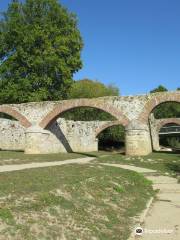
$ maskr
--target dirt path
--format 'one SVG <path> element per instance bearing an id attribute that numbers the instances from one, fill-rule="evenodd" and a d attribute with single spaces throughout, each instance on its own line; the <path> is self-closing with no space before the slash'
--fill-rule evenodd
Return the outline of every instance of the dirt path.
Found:
<path id="1" fill-rule="evenodd" d="M 133 233 L 131 239 L 156 240 L 180 240 L 180 184 L 177 183 L 177 179 L 171 177 L 163 176 L 157 176 L 159 175 L 152 176 L 156 171 L 148 169 L 131 166 L 126 165 L 114 164 L 102 164 L 132 170 L 140 173 L 144 173 L 146 177 L 153 182 L 153 188 L 159 190 L 157 196 L 157 200 L 154 201 L 150 208 L 142 226 L 141 226 L 144 232 L 141 236 L 138 236 Z M 134 226 L 137 227 L 139 226 Z"/>
<path id="2" fill-rule="evenodd" d="M 7 165 L 0 166 L 0 173 L 5 172 L 9 172 L 22 170 L 36 168 L 48 167 L 55 166 L 59 166 L 69 164 L 84 164 L 88 163 L 96 158 L 92 157 L 87 157 L 85 158 L 79 158 L 67 160 L 61 161 L 45 162 L 33 163 L 25 164 Z"/>

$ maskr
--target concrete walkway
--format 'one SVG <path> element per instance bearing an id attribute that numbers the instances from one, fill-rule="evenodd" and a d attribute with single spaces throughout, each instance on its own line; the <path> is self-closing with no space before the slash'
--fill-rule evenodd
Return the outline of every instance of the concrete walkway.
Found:
<path id="1" fill-rule="evenodd" d="M 69 164 L 84 164 L 88 163 L 96 158 L 92 157 L 87 157 L 85 158 L 79 158 L 67 160 L 61 161 L 42 162 L 36 163 L 22 164 L 10 165 L 6 165 L 0 166 L 0 173 L 5 172 L 9 172 L 22 170 L 36 168 L 50 167 L 55 166 L 59 166 Z"/>
<path id="2" fill-rule="evenodd" d="M 144 232 L 141 236 L 137 236 L 134 231 L 130 239 L 156 240 L 180 240 L 180 184 L 177 183 L 177 179 L 171 177 L 163 176 L 152 176 L 156 171 L 149 169 L 119 164 L 104 164 L 102 165 L 118 167 L 134 171 L 145 174 L 146 178 L 147 178 L 153 182 L 153 188 L 159 191 L 157 195 L 157 199 L 153 202 L 148 211 L 143 223 L 139 225 L 135 226 L 135 228 L 141 226 Z"/>

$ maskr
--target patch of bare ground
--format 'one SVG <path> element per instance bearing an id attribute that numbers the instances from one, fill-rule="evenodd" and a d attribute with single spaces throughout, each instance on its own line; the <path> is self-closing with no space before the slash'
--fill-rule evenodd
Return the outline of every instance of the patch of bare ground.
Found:
<path id="1" fill-rule="evenodd" d="M 152 184 L 142 176 L 133 172 L 112 167 L 106 166 L 97 167 L 97 164 L 70 164 L 68 165 L 37 169 L 30 169 L 26 170 L 0 174 L 0 219 L 1 223 L 0 236 L 0 240 L 25 240 L 32 240 L 36 239 L 41 240 L 47 239 L 58 240 L 72 240 L 76 239 L 81 240 L 93 240 L 108 239 L 119 240 L 119 236 L 124 240 L 128 238 L 132 223 L 132 217 L 138 214 L 143 208 L 150 197 L 153 193 Z"/>

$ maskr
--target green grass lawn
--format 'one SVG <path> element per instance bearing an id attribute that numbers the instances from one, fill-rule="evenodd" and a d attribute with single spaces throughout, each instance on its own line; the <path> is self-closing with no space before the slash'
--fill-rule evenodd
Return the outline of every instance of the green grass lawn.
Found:
<path id="1" fill-rule="evenodd" d="M 0 233 L 1 239 L 17 240 L 32 240 L 36 239 L 41 240 L 49 239 L 86 240 L 123 240 L 127 239 L 130 233 L 133 221 L 133 217 L 143 210 L 147 201 L 154 193 L 150 182 L 141 175 L 134 172 L 121 169 L 94 164 L 76 165 L 75 164 L 39 169 L 32 169 L 8 173 L 0 173 Z"/>
<path id="2" fill-rule="evenodd" d="M 180 153 L 169 153 L 171 152 L 165 153 L 158 153 L 155 152 L 148 155 L 149 156 L 139 157 L 132 157 L 123 155 L 116 153 L 113 154 L 108 156 L 104 156 L 104 153 L 99 153 L 96 162 L 111 163 L 129 164 L 135 166 L 148 168 L 156 170 L 162 174 L 169 173 L 167 174 L 175 175 L 180 173 Z"/>
<path id="3" fill-rule="evenodd" d="M 24 154 L 24 152 L 16 151 L 0 151 L 0 165 L 17 164 L 29 163 L 34 162 L 39 162 L 56 161 L 60 161 L 69 159 L 82 158 L 89 156 L 88 154 L 74 153 L 66 153 L 48 154 Z"/>

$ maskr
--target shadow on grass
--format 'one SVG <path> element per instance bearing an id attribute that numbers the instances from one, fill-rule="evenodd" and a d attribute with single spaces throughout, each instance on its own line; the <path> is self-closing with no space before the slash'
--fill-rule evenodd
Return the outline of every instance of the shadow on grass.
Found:
<path id="1" fill-rule="evenodd" d="M 172 171 L 179 175 L 180 173 L 180 163 L 166 163 L 166 166 Z"/>
<path id="2" fill-rule="evenodd" d="M 93 153 L 95 154 L 81 152 L 71 152 L 73 153 L 82 155 L 88 157 L 98 157 L 98 154 Z"/>

